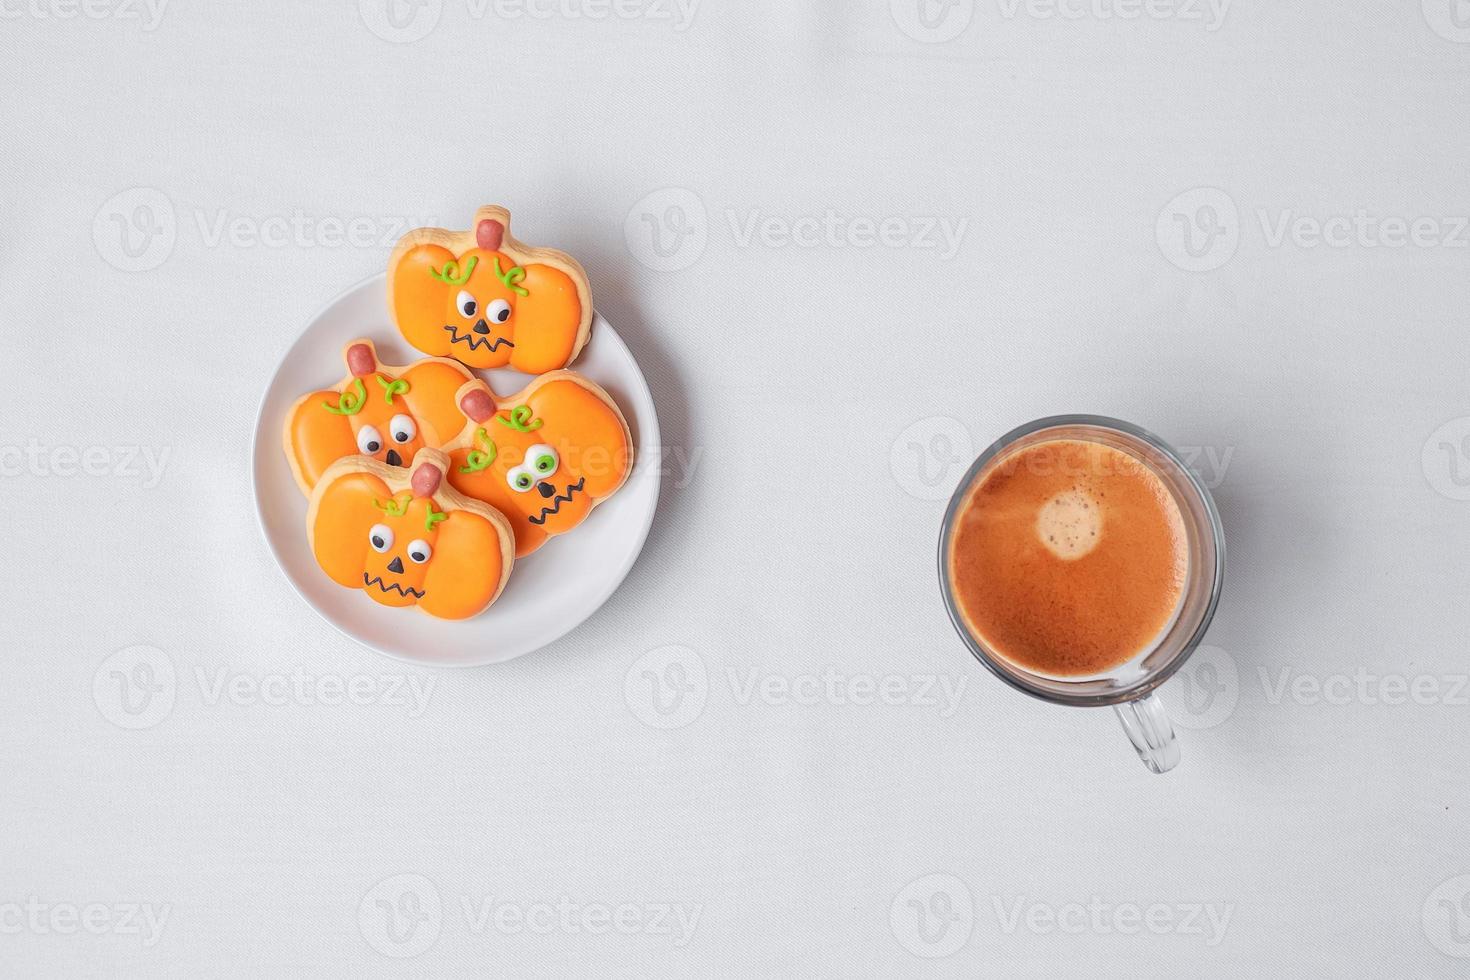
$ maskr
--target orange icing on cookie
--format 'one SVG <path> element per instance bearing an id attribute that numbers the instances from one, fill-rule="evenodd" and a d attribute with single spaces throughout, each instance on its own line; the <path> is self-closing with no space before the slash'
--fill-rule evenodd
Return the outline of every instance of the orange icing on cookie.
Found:
<path id="1" fill-rule="evenodd" d="M 398 242 L 388 265 L 388 306 L 403 337 L 417 349 L 432 355 L 453 357 L 474 368 L 511 367 L 529 374 L 540 374 L 568 365 L 588 340 L 593 312 L 587 276 L 575 259 L 557 250 L 526 246 L 509 235 L 510 212 L 494 205 L 478 209 L 472 227 L 465 232 L 426 227 L 409 232 Z"/>
<path id="2" fill-rule="evenodd" d="M 442 477 L 450 463 L 444 453 L 427 447 L 416 454 L 409 469 L 394 467 L 360 456 L 346 457 L 327 469 L 312 494 L 306 521 L 310 546 L 317 563 L 338 585 L 359 589 L 379 603 L 390 606 L 412 606 L 443 619 L 471 618 L 495 601 L 508 579 L 514 562 L 514 539 L 508 520 L 493 508 L 455 492 Z"/>
<path id="3" fill-rule="evenodd" d="M 454 395 L 472 375 L 462 366 L 448 358 L 426 358 L 404 368 L 379 364 L 373 342 L 359 338 L 343 348 L 349 375 L 334 388 L 313 392 L 300 398 L 287 414 L 283 437 L 285 452 L 298 485 L 307 495 L 330 465 L 346 456 L 361 454 L 397 466 L 406 466 L 421 447 L 439 447 L 457 435 L 464 422 Z"/>
<path id="4" fill-rule="evenodd" d="M 572 371 L 556 371 L 536 379 L 515 395 L 499 398 L 481 381 L 468 382 L 456 396 L 467 422 L 460 436 L 444 447 L 450 458 L 448 479 L 457 491 L 485 502 L 508 516 L 515 535 L 517 558 L 534 552 L 551 536 L 564 533 L 579 525 L 595 506 L 613 494 L 626 480 L 634 460 L 631 436 L 621 412 L 603 389 Z"/>

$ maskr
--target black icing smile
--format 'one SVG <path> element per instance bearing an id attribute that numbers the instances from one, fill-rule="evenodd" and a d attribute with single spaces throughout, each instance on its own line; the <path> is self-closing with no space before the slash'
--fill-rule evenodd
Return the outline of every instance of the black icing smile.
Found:
<path id="1" fill-rule="evenodd" d="M 452 343 L 463 343 L 468 345 L 472 351 L 483 347 L 489 351 L 493 352 L 504 346 L 514 349 L 515 345 L 508 338 L 497 336 L 492 340 L 485 336 L 478 335 L 482 326 L 488 333 L 488 326 L 482 318 L 475 326 L 476 333 L 466 334 L 461 334 L 455 326 L 451 324 L 445 325 L 444 329 L 450 332 Z"/>
<path id="2" fill-rule="evenodd" d="M 585 483 L 585 477 L 578 480 L 575 484 L 569 485 L 565 492 L 554 497 L 551 506 L 543 507 L 539 516 L 528 516 L 529 522 L 536 525 L 543 525 L 548 518 L 558 513 L 562 504 L 571 501 L 575 493 L 582 491 Z"/>
<path id="3" fill-rule="evenodd" d="M 405 587 L 396 582 L 385 584 L 381 576 L 370 577 L 365 571 L 363 575 L 365 587 L 375 585 L 384 593 L 395 592 L 401 596 L 407 597 L 411 596 L 416 599 L 423 599 L 425 591 L 415 589 L 411 587 Z"/>

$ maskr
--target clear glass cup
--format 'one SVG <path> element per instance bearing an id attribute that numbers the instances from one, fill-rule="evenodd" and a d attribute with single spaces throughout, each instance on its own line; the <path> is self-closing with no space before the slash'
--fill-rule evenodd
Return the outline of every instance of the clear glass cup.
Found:
<path id="1" fill-rule="evenodd" d="M 1052 703 L 1082 707 L 1113 706 L 1142 761 L 1153 773 L 1167 772 L 1178 764 L 1181 750 L 1156 690 L 1183 664 L 1203 638 L 1217 606 L 1224 580 L 1225 545 L 1222 526 L 1210 493 L 1168 444 L 1146 430 L 1116 419 L 1087 415 L 1067 415 L 1041 419 L 1012 430 L 990 446 L 970 467 L 949 502 L 941 528 L 939 544 L 939 574 L 943 598 L 953 626 L 978 660 L 1006 683 L 1030 695 Z M 950 576 L 950 557 L 954 526 L 959 511 L 980 478 L 1012 454 L 1028 446 L 1058 438 L 1098 443 L 1123 451 L 1147 465 L 1174 495 L 1186 528 L 1189 562 L 1187 581 L 1174 619 L 1149 648 L 1105 674 L 1077 677 L 1056 677 L 1031 671 L 1005 659 L 969 630 L 959 609 Z"/>

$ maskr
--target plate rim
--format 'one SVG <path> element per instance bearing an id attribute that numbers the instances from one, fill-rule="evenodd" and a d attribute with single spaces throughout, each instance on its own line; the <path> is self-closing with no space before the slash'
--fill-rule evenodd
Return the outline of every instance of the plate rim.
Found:
<path id="1" fill-rule="evenodd" d="M 650 493 L 653 501 L 636 532 L 635 543 L 620 566 L 607 580 L 607 584 L 580 616 L 567 620 L 564 630 L 537 646 L 501 657 L 456 662 L 428 661 L 381 647 L 355 634 L 325 612 L 303 592 L 286 568 L 268 531 L 261 490 L 259 457 L 262 451 L 262 428 L 275 382 L 295 347 L 313 326 L 346 297 L 376 282 L 387 283 L 385 271 L 368 276 L 342 289 L 318 307 L 278 357 L 257 403 L 251 450 L 251 490 L 256 524 L 275 566 L 297 597 L 321 619 L 349 640 L 380 655 L 427 669 L 471 669 L 505 663 L 537 652 L 571 634 L 597 612 L 602 609 L 627 578 L 643 552 L 655 516 L 662 487 L 662 466 L 652 466 Z M 634 368 L 637 389 L 648 405 L 648 418 L 638 418 L 638 444 L 635 448 L 635 467 L 648 465 L 646 453 L 661 450 L 661 436 L 655 400 L 642 369 L 632 351 L 609 321 L 594 308 L 591 338 L 603 334 L 621 348 Z M 481 377 L 473 367 L 468 370 Z"/>

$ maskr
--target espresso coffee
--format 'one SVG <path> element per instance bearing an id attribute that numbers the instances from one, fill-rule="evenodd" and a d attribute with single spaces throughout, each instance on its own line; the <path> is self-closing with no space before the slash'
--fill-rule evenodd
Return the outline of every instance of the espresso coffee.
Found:
<path id="1" fill-rule="evenodd" d="M 974 482 L 956 514 L 948 557 L 950 579 L 959 611 L 972 635 L 997 655 L 1027 670 L 1059 678 L 1103 674 L 1152 647 L 1175 617 L 1189 571 L 1188 542 L 1179 504 L 1159 476 L 1136 456 L 1110 446 L 1073 439 L 1057 439 L 1024 446 L 999 457 Z"/>

